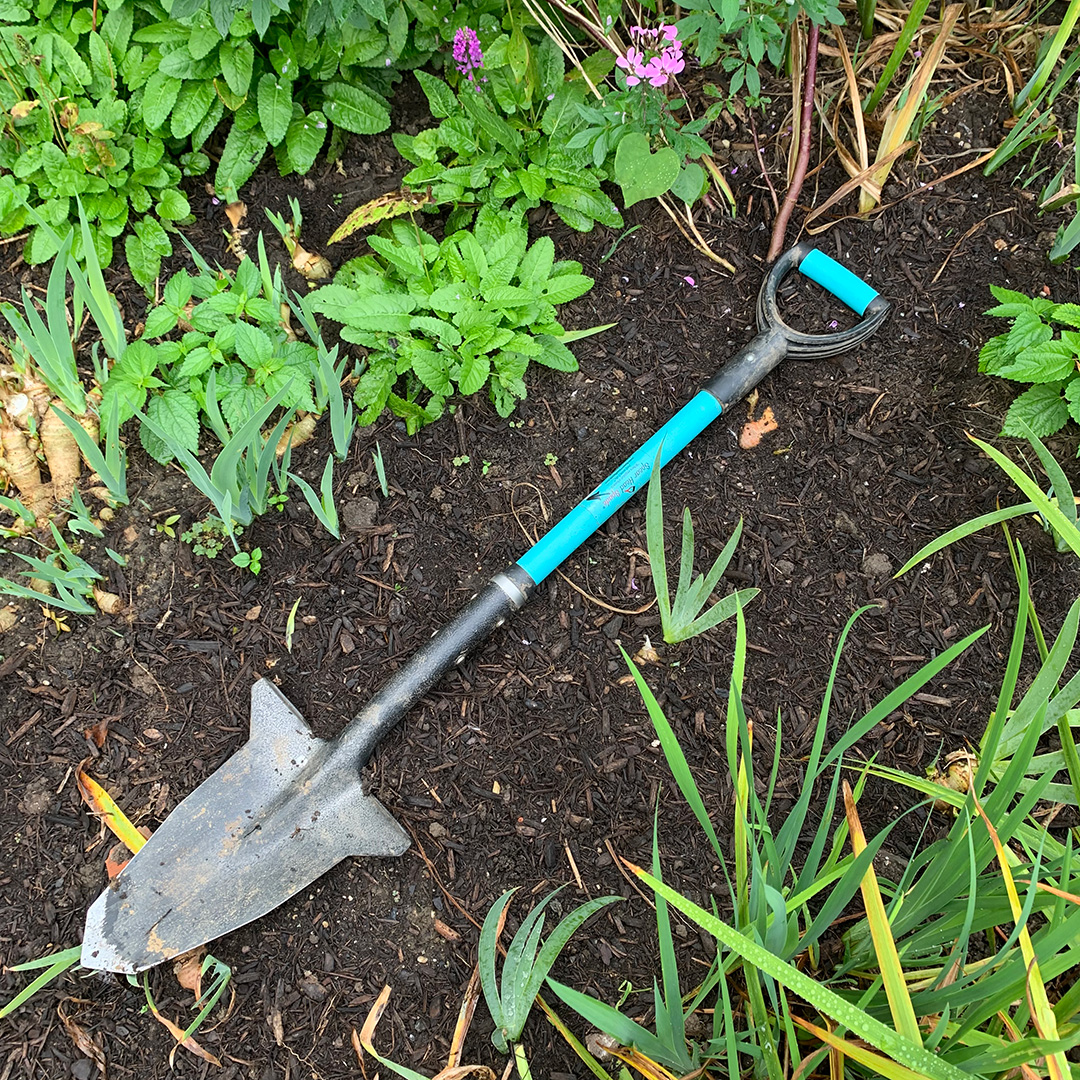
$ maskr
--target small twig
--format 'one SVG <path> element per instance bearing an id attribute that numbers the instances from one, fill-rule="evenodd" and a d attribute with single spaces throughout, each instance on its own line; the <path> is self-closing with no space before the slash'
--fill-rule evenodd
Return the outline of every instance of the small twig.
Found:
<path id="1" fill-rule="evenodd" d="M 779 256 L 784 244 L 787 228 L 803 184 L 809 163 L 819 37 L 819 27 L 811 21 L 808 32 L 805 74 L 800 131 L 800 145 L 794 173 L 782 206 L 775 220 L 767 261 L 772 262 Z"/>
<path id="2" fill-rule="evenodd" d="M 769 190 L 774 208 L 774 214 L 779 214 L 779 203 L 777 193 L 767 170 L 763 157 L 764 152 L 759 143 L 758 135 L 751 110 L 749 114 L 750 127 L 759 168 Z"/>

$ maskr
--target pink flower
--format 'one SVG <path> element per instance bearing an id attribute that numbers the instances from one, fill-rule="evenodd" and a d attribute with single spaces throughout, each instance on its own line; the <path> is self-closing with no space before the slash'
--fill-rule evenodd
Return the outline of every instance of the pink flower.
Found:
<path id="1" fill-rule="evenodd" d="M 627 73 L 626 86 L 634 86 L 646 79 L 654 87 L 661 88 L 686 68 L 677 28 L 662 23 L 659 28 L 653 29 L 636 26 L 630 28 L 630 36 L 638 44 L 628 49 L 625 57 L 619 57 L 615 63 Z"/>
<path id="2" fill-rule="evenodd" d="M 474 72 L 482 70 L 484 65 L 484 58 L 477 34 L 474 30 L 468 27 L 458 28 L 455 34 L 453 44 L 453 58 L 460 74 L 466 77 L 470 82 L 475 82 Z"/>

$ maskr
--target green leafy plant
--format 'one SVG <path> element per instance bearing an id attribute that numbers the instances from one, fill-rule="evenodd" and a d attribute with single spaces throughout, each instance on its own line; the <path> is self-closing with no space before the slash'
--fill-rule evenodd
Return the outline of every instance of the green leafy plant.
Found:
<path id="1" fill-rule="evenodd" d="M 742 519 L 707 575 L 693 576 L 694 548 L 694 530 L 689 508 L 684 508 L 680 569 L 673 603 L 670 597 L 666 563 L 661 480 L 660 455 L 658 450 L 648 488 L 646 506 L 646 536 L 652 574 L 665 642 L 672 644 L 694 637 L 736 614 L 758 594 L 758 589 L 737 590 L 718 601 L 703 616 L 701 613 L 731 561 L 741 536 Z"/>
<path id="2" fill-rule="evenodd" d="M 271 495 L 269 479 L 272 465 L 277 462 L 277 444 L 291 417 L 291 410 L 282 415 L 270 437 L 263 439 L 262 427 L 290 390 L 287 384 L 251 414 L 236 430 L 221 449 L 208 473 L 196 457 L 165 428 L 149 415 L 138 414 L 141 421 L 177 459 L 193 484 L 210 501 L 228 536 L 238 550 L 235 527 L 248 525 L 268 508 Z M 216 413 L 216 402 L 212 392 L 209 398 L 212 410 Z M 224 426 L 219 412 L 212 420 Z"/>
<path id="3" fill-rule="evenodd" d="M 224 549 L 227 533 L 225 524 L 221 519 L 213 515 L 209 515 L 205 518 L 194 521 L 189 529 L 182 533 L 181 540 L 191 546 L 194 553 L 213 559 Z M 234 526 L 233 533 L 238 537 L 244 530 Z"/>
<path id="4" fill-rule="evenodd" d="M 103 410 L 115 403 L 122 423 L 144 408 L 153 426 L 144 426 L 140 432 L 144 448 L 158 461 L 170 461 L 177 445 L 192 454 L 197 452 L 201 427 L 209 427 L 224 444 L 272 395 L 284 409 L 317 411 L 313 393 L 318 370 L 318 346 L 295 339 L 282 321 L 280 274 L 271 276 L 250 259 L 242 259 L 234 274 L 211 270 L 203 261 L 195 277 L 181 270 L 165 286 L 162 303 L 150 311 L 142 337 L 128 345 L 103 386 Z M 156 432 L 168 432 L 168 442 Z"/>
<path id="5" fill-rule="evenodd" d="M 585 903 L 563 918 L 541 947 L 541 938 L 548 904 L 562 889 L 557 889 L 542 900 L 524 920 L 507 948 L 500 981 L 496 973 L 496 952 L 508 906 L 517 890 L 512 889 L 505 892 L 489 911 L 480 932 L 478 966 L 484 997 L 496 1026 L 491 1040 L 502 1053 L 512 1050 L 521 1080 L 529 1080 L 531 1075 L 525 1051 L 520 1039 L 531 1008 L 553 965 L 573 934 L 587 919 L 607 905 L 621 899 L 615 896 L 601 897 Z"/>
<path id="6" fill-rule="evenodd" d="M 1018 396 L 1006 413 L 1002 434 L 1023 436 L 1029 433 L 1042 437 L 1052 434 L 1064 426 L 1070 417 L 1080 420 L 1080 383 L 1076 363 L 1080 355 L 1080 305 L 1072 303 L 1057 304 L 1040 297 L 1030 298 L 1019 292 L 992 285 L 990 289 L 998 303 L 985 314 L 1011 319 L 1009 330 L 988 340 L 979 352 L 979 372 L 1034 386 Z"/>
<path id="7" fill-rule="evenodd" d="M 45 969 L 11 1000 L 0 1007 L 0 1020 L 3 1020 L 42 989 L 61 975 L 79 964 L 81 957 L 81 945 L 20 964 L 11 966 L 9 970 L 16 972 Z"/>
<path id="8" fill-rule="evenodd" d="M 350 261 L 338 271 L 333 284 L 320 288 L 309 299 L 310 307 L 343 325 L 341 336 L 368 348 L 367 366 L 358 383 L 355 396 L 361 425 L 371 424 L 387 406 L 413 431 L 439 417 L 454 389 L 469 395 L 486 388 L 499 414 L 507 417 L 526 392 L 524 376 L 531 361 L 562 371 L 576 371 L 577 362 L 565 343 L 603 328 L 567 334 L 556 318 L 556 306 L 584 294 L 593 284 L 576 262 L 554 262 L 554 243 L 545 236 L 529 247 L 526 226 L 508 217 L 478 223 L 476 230 L 451 233 L 441 242 L 408 222 L 394 221 L 388 236 L 373 236 L 368 240 L 375 254 Z"/>
<path id="9" fill-rule="evenodd" d="M 230 561 L 239 568 L 248 570 L 254 575 L 258 575 L 261 569 L 261 559 L 262 555 L 261 548 L 256 547 L 248 551 L 239 551 L 232 556 Z"/>
<path id="10" fill-rule="evenodd" d="M 590 158 L 571 139 L 581 122 L 574 107 L 584 99 L 584 83 L 564 81 L 563 59 L 557 47 L 548 38 L 533 50 L 533 65 L 510 64 L 510 39 L 504 35 L 485 52 L 485 69 L 490 79 L 496 107 L 470 82 L 455 95 L 444 81 L 419 70 L 415 74 L 427 96 L 432 115 L 441 119 L 439 126 L 412 136 L 395 133 L 394 142 L 400 154 L 415 166 L 403 179 L 405 187 L 429 191 L 432 205 L 455 205 L 448 232 L 470 223 L 478 205 L 489 214 L 497 212 L 518 216 L 546 201 L 567 224 L 580 231 L 589 231 L 595 222 L 619 228 L 623 224 L 619 211 L 599 187 L 606 174 L 600 167 L 589 168 Z M 520 72 L 520 80 L 515 82 L 514 69 Z"/>
<path id="11" fill-rule="evenodd" d="M 768 60 L 775 70 L 782 70 L 790 29 L 800 14 L 805 13 L 816 25 L 843 24 L 844 18 L 834 0 L 814 0 L 749 2 L 745 0 L 690 0 L 680 6 L 685 15 L 675 24 L 681 38 L 693 44 L 697 58 L 706 67 L 719 63 L 730 77 L 728 92 L 733 99 L 745 86 L 751 106 L 763 103 L 759 70 L 764 60 Z"/>

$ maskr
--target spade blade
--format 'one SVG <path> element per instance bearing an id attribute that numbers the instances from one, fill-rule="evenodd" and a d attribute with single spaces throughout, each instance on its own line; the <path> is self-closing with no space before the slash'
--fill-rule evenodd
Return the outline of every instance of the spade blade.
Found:
<path id="1" fill-rule="evenodd" d="M 317 738 L 292 704 L 266 679 L 252 686 L 250 740 L 180 804 L 88 910 L 81 961 L 88 968 L 134 974 L 202 945 L 266 914 L 350 855 L 399 855 L 409 846 L 408 836 L 378 800 L 364 794 L 357 769 L 332 762 L 333 743 Z"/>

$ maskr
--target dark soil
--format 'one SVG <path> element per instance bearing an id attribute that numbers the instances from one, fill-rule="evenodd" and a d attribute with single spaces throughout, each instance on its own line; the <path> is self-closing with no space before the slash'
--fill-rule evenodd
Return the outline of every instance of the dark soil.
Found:
<path id="1" fill-rule="evenodd" d="M 322 736 L 338 732 L 374 689 L 486 580 L 577 502 L 751 337 L 772 212 L 746 130 L 720 130 L 741 215 L 702 214 L 702 234 L 738 270 L 733 277 L 698 254 L 654 203 L 632 208 L 626 223 L 641 226 L 612 252 L 614 233 L 575 234 L 546 216 L 532 223 L 596 278 L 596 288 L 564 312 L 567 326 L 618 325 L 575 346 L 581 371 L 571 376 L 535 369 L 512 427 L 479 398 L 411 437 L 390 417 L 358 433 L 335 494 L 346 532 L 334 542 L 296 498 L 244 538 L 264 552 L 259 576 L 199 556 L 155 527 L 177 512 L 181 529 L 207 510 L 183 479 L 132 452 L 132 501 L 106 539 L 128 562 L 95 559 L 128 607 L 120 617 L 69 618 L 62 633 L 30 604 L 0 640 L 0 909 L 0 958 L 9 965 L 80 942 L 86 908 L 102 888 L 109 836 L 82 808 L 71 772 L 82 759 L 137 824 L 153 826 L 245 741 L 251 683 L 271 677 Z M 523 886 L 513 917 L 558 884 L 570 883 L 555 907 L 611 893 L 624 896 L 573 939 L 555 970 L 561 980 L 615 1002 L 622 984 L 648 988 L 656 968 L 653 912 L 615 860 L 648 861 L 657 799 L 666 878 L 697 900 L 727 903 L 722 874 L 674 785 L 620 654 L 652 641 L 661 656 L 644 673 L 679 736 L 723 842 L 729 843 L 732 799 L 724 752 L 724 712 L 735 628 L 730 624 L 677 646 L 663 646 L 645 554 L 644 507 L 639 497 L 539 589 L 532 603 L 433 690 L 377 752 L 367 783 L 415 838 L 400 860 L 349 860 L 273 913 L 211 946 L 236 974 L 232 1014 L 197 1038 L 224 1063 L 221 1072 L 180 1051 L 176 1074 L 260 1079 L 359 1075 L 351 1037 L 385 983 L 394 990 L 377 1041 L 395 1060 L 433 1074 L 441 1068 L 476 955 L 477 925 L 504 889 Z M 1010 388 L 976 374 L 977 348 L 1000 327 L 984 316 L 990 282 L 1075 301 L 1076 274 L 1047 264 L 1048 240 L 1030 197 L 974 170 L 937 187 L 934 182 L 1001 138 L 1000 102 L 971 93 L 940 115 L 917 160 L 898 163 L 884 195 L 896 204 L 870 222 L 842 221 L 817 239 L 894 303 L 891 321 L 863 347 L 834 361 L 786 363 L 759 388 L 780 426 L 752 452 L 737 448 L 745 405 L 720 420 L 664 473 L 668 522 L 690 505 L 702 564 L 716 555 L 741 517 L 744 537 L 724 587 L 755 586 L 745 696 L 764 775 L 783 714 L 777 821 L 794 805 L 837 638 L 850 615 L 865 604 L 840 661 L 829 731 L 832 739 L 925 661 L 981 626 L 990 628 L 961 659 L 861 741 L 858 755 L 921 775 L 939 755 L 977 743 L 994 703 L 1018 596 L 1002 535 L 988 530 L 896 581 L 890 577 L 927 540 L 1018 495 L 965 436 L 996 437 Z M 89 1077 L 93 1071 L 56 1016 L 58 1003 L 103 1046 L 112 1077 L 166 1077 L 172 1037 L 143 1012 L 144 993 L 116 975 L 70 974 L 3 1024 L 0 1077 Z M 387 137 L 355 141 L 342 165 L 302 181 L 263 170 L 246 190 L 250 225 L 300 199 L 306 244 L 318 251 L 346 211 L 394 185 L 401 168 Z M 1052 634 L 1079 585 L 1074 559 L 1058 555 L 1035 522 L 1018 523 L 1043 624 Z M 583 1076 L 572 1052 L 538 1013 L 525 1031 L 538 1077 Z M 906 789 L 870 782 L 860 807 L 869 833 L 915 802 Z M 193 244 L 227 265 L 220 209 L 201 191 Z M 800 286 L 787 302 L 792 321 L 820 331 L 834 316 L 813 287 Z M 149 979 L 161 1013 L 185 1024 L 189 999 L 166 970 Z M 931 811 L 918 809 L 893 831 L 888 849 L 902 859 L 911 853 Z M 464 1055 L 501 1070 L 481 1006 Z M 692 927 L 677 925 L 687 980 L 711 954 Z M 823 201 L 845 178 L 832 159 L 808 183 L 802 202 Z M 330 442 L 325 430 L 295 456 L 303 473 L 316 480 Z M 1052 445 L 1071 475 L 1077 444 L 1073 431 Z M 781 175 L 784 147 L 768 134 L 764 145 L 774 176 Z M 380 493 L 371 454 L 380 446 L 390 495 Z M 109 736 L 100 751 L 83 732 L 107 718 Z M 10 998 L 29 976 L 0 976 L 0 999 Z M 337 264 L 363 248 L 359 238 L 329 252 Z M 286 619 L 299 598 L 292 652 L 285 647 Z M 130 313 L 143 301 L 118 283 Z M 930 837 L 949 823 L 931 815 Z"/>

